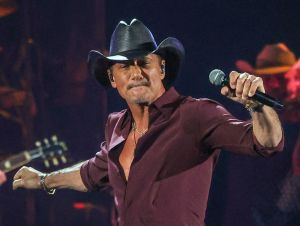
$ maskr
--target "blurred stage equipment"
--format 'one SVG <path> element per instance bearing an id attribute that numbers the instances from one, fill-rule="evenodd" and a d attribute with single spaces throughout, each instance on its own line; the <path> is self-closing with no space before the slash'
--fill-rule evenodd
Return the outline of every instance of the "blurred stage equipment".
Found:
<path id="1" fill-rule="evenodd" d="M 18 20 L 15 25 L 21 25 L 23 29 L 18 33 L 17 42 L 8 46 L 9 42 L 3 44 L 3 46 L 0 50 L 3 56 L 8 56 L 3 58 L 3 69 L 6 64 L 10 65 L 6 70 L 2 69 L 0 64 L 0 77 L 1 81 L 0 88 L 0 117 L 18 124 L 20 128 L 23 148 L 29 148 L 35 139 L 35 127 L 34 120 L 39 112 L 39 118 L 43 110 L 43 104 L 40 100 L 41 85 L 41 68 L 40 51 L 32 38 L 32 27 L 31 23 L 33 15 L 32 12 L 31 1 L 27 0 L 23 0 L 18 2 L 20 5 L 19 9 L 22 20 Z M 15 0 L 0 0 L 0 17 L 2 16 L 9 15 L 8 12 L 12 13 L 17 10 L 17 4 Z M 35 87 L 35 93 L 33 93 L 33 87 Z M 6 39 L 10 39 L 10 37 L 6 37 Z M 37 101 L 39 105 L 37 108 Z"/>
<path id="2" fill-rule="evenodd" d="M 11 0 L 0 0 L 0 17 L 4 17 L 9 15 L 13 13 L 17 10 L 17 3 L 15 1 Z"/>
<path id="3" fill-rule="evenodd" d="M 8 110 L 10 110 L 18 107 L 22 107 L 26 104 L 26 100 L 29 96 L 28 93 L 22 90 L 19 90 L 5 86 L 0 86 L 0 116 L 8 120 L 14 121 L 15 122 L 19 124 L 21 124 L 21 122 L 19 118 L 15 115 Z"/>
<path id="4" fill-rule="evenodd" d="M 36 129 L 38 125 L 35 123 L 38 115 L 40 120 L 47 123 L 42 113 L 44 113 L 44 105 L 41 96 L 45 93 L 41 94 L 42 89 L 42 82 L 41 78 L 42 68 L 41 52 L 37 43 L 33 39 L 35 28 L 34 20 L 36 15 L 34 11 L 34 3 L 30 0 L 21 0 L 17 2 L 10 0 L 0 0 L 0 18 L 11 14 L 18 10 L 18 20 L 12 22 L 16 29 L 16 33 L 13 40 L 17 40 L 14 43 L 7 41 L 3 44 L 2 53 L 4 62 L 2 66 L 9 65 L 9 68 L 0 72 L 3 100 L 0 101 L 0 116 L 6 120 L 17 124 L 20 130 L 21 138 L 17 142 L 22 144 L 23 148 L 28 150 L 36 139 Z M 24 210 L 25 221 L 23 225 L 30 226 L 36 226 L 36 216 L 35 197 L 32 192 L 28 192 L 25 198 L 26 206 Z M 12 37 L 7 36 L 5 40 L 10 40 Z M 7 23 L 11 19 L 8 17 Z M 46 132 L 40 130 L 40 133 Z M 11 133 L 10 137 L 14 137 Z M 20 4 L 17 8 L 17 3 Z"/>
<path id="5" fill-rule="evenodd" d="M 98 216 L 103 216 L 108 214 L 108 211 L 106 207 L 102 205 L 97 205 L 90 202 L 74 202 L 73 205 L 73 209 L 74 209 L 78 211 L 83 211 L 85 218 L 86 223 L 90 224 L 94 223 L 92 221 L 92 213 L 96 214 Z"/>
<path id="6" fill-rule="evenodd" d="M 73 203 L 73 208 L 77 210 L 86 210 L 88 211 L 93 209 L 99 211 L 101 213 L 106 213 L 107 211 L 108 210 L 104 207 L 99 205 L 96 205 L 90 202 L 77 202 Z"/>

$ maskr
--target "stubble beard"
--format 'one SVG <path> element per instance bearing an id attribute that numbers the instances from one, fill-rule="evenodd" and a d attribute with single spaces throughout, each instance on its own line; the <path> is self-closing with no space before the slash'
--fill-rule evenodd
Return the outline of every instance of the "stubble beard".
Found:
<path id="1" fill-rule="evenodd" d="M 150 96 L 147 90 L 141 93 L 137 96 L 132 97 L 131 103 L 139 105 L 143 106 L 147 106 L 151 104 L 151 94 Z M 136 86 L 144 86 L 149 88 L 150 86 L 150 82 L 146 81 L 142 81 L 138 84 L 130 85 L 127 87 L 128 90 Z"/>
<path id="2" fill-rule="evenodd" d="M 149 97 L 145 96 L 141 96 L 134 98 L 132 101 L 133 103 L 141 106 L 149 106 L 151 103 L 151 101 Z"/>

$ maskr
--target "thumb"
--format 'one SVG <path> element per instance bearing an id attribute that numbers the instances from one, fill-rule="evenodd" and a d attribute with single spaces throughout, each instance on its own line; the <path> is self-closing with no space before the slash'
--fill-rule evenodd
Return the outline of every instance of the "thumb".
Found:
<path id="1" fill-rule="evenodd" d="M 231 97 L 232 95 L 230 90 L 229 87 L 225 86 L 221 88 L 221 94 L 228 97 Z"/>
<path id="2" fill-rule="evenodd" d="M 225 86 L 221 88 L 221 94 L 234 101 L 240 102 L 238 97 L 235 96 L 235 91 L 231 89 L 227 86 Z"/>

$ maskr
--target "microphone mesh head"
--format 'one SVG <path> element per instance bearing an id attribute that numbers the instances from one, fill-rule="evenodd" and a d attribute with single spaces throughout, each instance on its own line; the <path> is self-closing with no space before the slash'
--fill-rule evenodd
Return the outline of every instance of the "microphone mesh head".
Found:
<path id="1" fill-rule="evenodd" d="M 222 71 L 218 69 L 215 69 L 211 71 L 209 75 L 209 79 L 212 84 L 218 86 L 222 85 L 223 82 L 225 77 L 225 73 Z"/>

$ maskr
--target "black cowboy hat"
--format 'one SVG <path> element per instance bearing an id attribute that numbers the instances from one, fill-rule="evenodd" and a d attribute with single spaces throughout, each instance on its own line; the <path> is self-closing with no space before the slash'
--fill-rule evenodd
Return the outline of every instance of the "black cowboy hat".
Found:
<path id="1" fill-rule="evenodd" d="M 110 43 L 110 49 L 109 56 L 104 56 L 101 52 L 94 50 L 90 50 L 88 57 L 88 66 L 91 74 L 94 75 L 99 83 L 105 86 L 109 86 L 110 83 L 108 78 L 107 71 L 108 67 L 115 62 L 119 62 L 126 61 L 145 56 L 151 53 L 160 55 L 166 62 L 166 67 L 165 71 L 166 75 L 164 81 L 163 81 L 166 87 L 175 80 L 176 76 L 177 76 L 184 57 L 184 48 L 180 41 L 173 37 L 169 37 L 164 40 L 157 46 L 153 36 L 149 29 L 140 21 L 134 18 L 129 25 L 122 21 L 119 22 L 112 35 Z"/>

